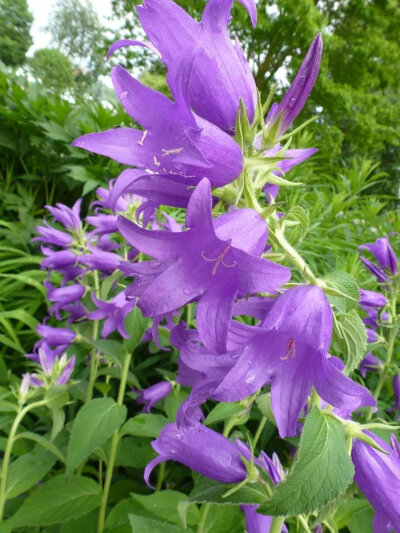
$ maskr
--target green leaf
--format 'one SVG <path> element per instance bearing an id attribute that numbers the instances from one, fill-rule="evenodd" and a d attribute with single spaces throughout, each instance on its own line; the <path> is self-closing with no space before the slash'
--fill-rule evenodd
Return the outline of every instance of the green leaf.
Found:
<path id="1" fill-rule="evenodd" d="M 120 342 L 112 340 L 106 339 L 100 339 L 93 342 L 93 345 L 103 354 L 108 357 L 114 362 L 121 366 L 123 362 L 123 348 Z"/>
<path id="2" fill-rule="evenodd" d="M 350 312 L 336 316 L 334 324 L 334 338 L 347 361 L 345 371 L 348 374 L 352 372 L 359 364 L 363 358 L 367 350 L 367 335 L 366 328 L 356 310 L 351 310 Z"/>
<path id="3" fill-rule="evenodd" d="M 132 529 L 132 533 L 187 533 L 188 530 L 185 530 L 179 527 L 163 522 L 157 521 L 152 519 L 146 518 L 136 515 L 130 514 L 129 517 Z"/>
<path id="4" fill-rule="evenodd" d="M 98 448 L 117 431 L 124 421 L 126 417 L 127 410 L 125 406 L 119 405 L 111 398 L 100 398 L 92 400 L 81 408 L 74 421 L 71 434 L 68 450 L 66 469 L 66 475 L 70 476 L 75 468 L 89 456 L 94 450 Z"/>
<path id="5" fill-rule="evenodd" d="M 9 520 L 13 527 L 37 527 L 63 523 L 77 518 L 88 513 L 99 506 L 101 495 L 101 489 L 99 485 L 91 479 L 84 477 L 73 477 L 67 481 L 63 475 L 53 478 L 35 490 L 25 501 L 13 517 Z"/>
<path id="6" fill-rule="evenodd" d="M 210 425 L 214 423 L 227 420 L 227 419 L 244 411 L 246 409 L 238 403 L 232 403 L 234 402 L 228 403 L 222 402 L 217 404 L 207 416 L 204 422 L 206 425 Z"/>
<path id="7" fill-rule="evenodd" d="M 59 433 L 63 428 L 65 423 L 65 413 L 63 408 L 59 408 L 55 409 L 51 409 L 52 425 L 51 437 L 51 441 L 55 441 L 54 440 Z"/>
<path id="8" fill-rule="evenodd" d="M 309 213 L 305 209 L 300 206 L 296 205 L 287 212 L 284 217 L 284 221 L 287 226 L 294 226 L 298 227 L 300 231 L 298 239 L 298 243 L 301 243 L 307 234 L 309 230 L 310 224 L 310 220 Z"/>
<path id="9" fill-rule="evenodd" d="M 187 502 L 188 498 L 185 494 L 172 490 L 162 490 L 149 495 L 131 494 L 130 496 L 144 508 L 156 516 L 162 519 L 179 525 L 181 521 L 178 509 L 179 502 Z M 197 506 L 191 505 L 187 511 L 187 523 L 190 525 L 194 525 L 198 523 L 200 514 Z"/>
<path id="10" fill-rule="evenodd" d="M 6 498 L 13 498 L 26 491 L 36 484 L 39 481 L 43 479 L 53 466 L 56 460 L 53 454 L 40 448 L 36 447 L 33 451 L 24 455 L 15 460 L 10 464 L 7 477 Z"/>
<path id="11" fill-rule="evenodd" d="M 205 503 L 226 504 L 230 505 L 263 503 L 267 499 L 267 494 L 265 489 L 259 482 L 255 483 L 249 483 L 244 486 L 229 496 L 224 498 L 223 495 L 226 494 L 229 489 L 235 486 L 231 484 L 224 484 L 199 476 L 189 497 L 189 501 L 195 503 Z"/>
<path id="12" fill-rule="evenodd" d="M 359 499 L 353 499 L 349 501 L 344 502 L 337 510 L 334 515 L 334 518 L 337 528 L 340 529 L 347 527 L 350 522 L 359 515 L 372 509 L 369 503 L 366 499 L 361 498 Z"/>
<path id="13" fill-rule="evenodd" d="M 211 505 L 206 518 L 203 529 L 202 528 L 203 533 L 242 533 L 245 531 L 244 514 L 239 507 L 215 505 Z"/>
<path id="14" fill-rule="evenodd" d="M 354 475 L 354 468 L 346 448 L 346 437 L 344 429 L 340 422 L 330 416 L 324 414 L 315 406 L 306 419 L 299 446 L 296 459 L 290 472 L 285 480 L 276 486 L 271 498 L 260 506 L 259 511 L 263 514 L 276 516 L 306 514 L 314 512 L 320 509 L 343 493 L 351 482 Z"/>
<path id="15" fill-rule="evenodd" d="M 329 300 L 336 308 L 340 312 L 344 313 L 357 308 L 360 297 L 359 289 L 356 280 L 348 273 L 340 271 L 333 271 L 324 278 L 328 287 L 325 291 L 329 298 Z M 334 294 L 330 294 L 329 288 L 333 288 Z"/>
<path id="16" fill-rule="evenodd" d="M 125 349 L 129 352 L 131 352 L 139 345 L 144 334 L 148 326 L 149 322 L 148 318 L 144 318 L 139 308 L 135 307 L 127 316 L 124 321 L 125 326 L 127 331 L 130 336 L 130 340 L 124 339 L 124 345 Z"/>
<path id="17" fill-rule="evenodd" d="M 31 432 L 22 432 L 18 433 L 15 440 L 22 439 L 26 439 L 31 440 L 39 444 L 45 449 L 49 451 L 63 463 L 65 464 L 66 460 L 63 454 L 55 444 L 47 439 L 41 435 Z"/>
<path id="18" fill-rule="evenodd" d="M 158 437 L 163 427 L 168 423 L 168 419 L 161 415 L 143 413 L 131 418 L 125 423 L 121 429 L 121 435 L 125 434 L 140 437 Z"/>
<path id="19" fill-rule="evenodd" d="M 151 439 L 139 437 L 126 437 L 121 439 L 119 443 L 117 454 L 115 462 L 115 466 L 119 466 L 139 468 L 144 468 L 156 455 L 151 445 Z"/>
<path id="20" fill-rule="evenodd" d="M 46 391 L 45 399 L 49 408 L 57 410 L 60 409 L 66 405 L 69 399 L 69 396 L 66 390 L 66 387 L 62 385 L 55 385 Z"/>

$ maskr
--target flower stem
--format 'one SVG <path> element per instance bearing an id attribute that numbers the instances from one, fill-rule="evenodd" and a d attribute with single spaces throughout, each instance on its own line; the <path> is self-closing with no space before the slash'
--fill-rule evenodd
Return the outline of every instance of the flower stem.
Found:
<path id="1" fill-rule="evenodd" d="M 4 455 L 1 473 L 0 488 L 0 523 L 3 521 L 4 507 L 6 499 L 7 477 L 9 464 L 10 462 L 12 449 L 19 425 L 26 414 L 31 410 L 46 404 L 46 400 L 41 400 L 28 405 L 23 408 L 21 404 L 13 423 L 8 437 Z"/>
<path id="2" fill-rule="evenodd" d="M 197 533 L 202 533 L 204 532 L 204 528 L 208 513 L 211 507 L 211 503 L 207 503 L 202 505 L 201 515 L 200 520 L 198 524 L 197 531 Z"/>
<path id="3" fill-rule="evenodd" d="M 273 518 L 270 528 L 269 532 L 272 533 L 280 533 L 284 522 L 284 517 L 282 516 L 277 516 Z"/>
<path id="4" fill-rule="evenodd" d="M 106 508 L 110 490 L 113 472 L 117 451 L 120 436 L 118 429 L 113 435 L 111 443 L 109 459 L 107 465 L 106 473 L 101 501 L 98 518 L 98 527 L 97 529 L 98 533 L 103 533 L 104 527 Z M 125 356 L 121 372 L 121 379 L 118 393 L 117 402 L 118 405 L 122 405 L 123 403 L 129 368 L 132 353 L 126 353 Z"/>
<path id="5" fill-rule="evenodd" d="M 284 252 L 287 257 L 298 269 L 306 281 L 314 285 L 320 285 L 319 281 L 305 261 L 301 256 L 292 246 L 285 237 L 282 231 L 278 229 L 274 231 L 270 228 L 269 233 L 271 241 L 278 245 Z"/>
<path id="6" fill-rule="evenodd" d="M 386 379 L 388 370 L 390 366 L 394 350 L 396 340 L 398 332 L 399 332 L 400 324 L 397 319 L 396 314 L 396 303 L 397 291 L 393 291 L 390 302 L 392 327 L 391 328 L 388 341 L 388 346 L 386 358 L 383 369 L 378 382 L 374 395 L 375 399 L 378 400 Z M 372 418 L 373 408 L 371 407 L 368 411 L 366 419 L 367 422 Z"/>
<path id="7" fill-rule="evenodd" d="M 253 442 L 253 447 L 255 448 L 261 435 L 263 429 L 267 421 L 267 417 L 263 416 L 258 426 Z"/>

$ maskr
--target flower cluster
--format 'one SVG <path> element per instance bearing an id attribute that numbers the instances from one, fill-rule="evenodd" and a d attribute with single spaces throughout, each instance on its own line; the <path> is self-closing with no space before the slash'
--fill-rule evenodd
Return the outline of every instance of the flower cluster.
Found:
<path id="1" fill-rule="evenodd" d="M 290 184 L 285 178 L 286 172 L 315 153 L 315 149 L 289 149 L 290 135 L 286 133 L 303 108 L 318 76 L 322 47 L 322 35 L 316 35 L 289 90 L 280 101 L 265 109 L 238 41 L 232 42 L 227 29 L 233 0 L 208 0 L 201 22 L 195 21 L 171 0 L 146 0 L 137 12 L 149 42 L 119 40 L 110 48 L 109 55 L 123 46 L 146 46 L 158 55 L 168 70 L 167 80 L 173 100 L 143 85 L 120 66 L 113 67 L 112 80 L 117 96 L 128 115 L 142 128 L 121 128 L 87 134 L 74 141 L 73 145 L 111 158 L 128 166 L 108 189 L 99 189 L 93 215 L 87 216 L 85 225 L 80 218 L 80 200 L 70 209 L 62 205 L 47 208 L 62 230 L 50 225 L 38 228 L 45 258 L 41 265 L 50 272 L 46 284 L 50 314 L 68 327 L 38 326 L 41 338 L 30 357 L 41 366 L 42 373 L 24 376 L 23 386 L 42 386 L 49 375 L 56 384 L 68 381 L 76 358 L 64 355 L 74 342 L 93 342 L 114 335 L 126 340 L 131 337 L 125 321 L 136 307 L 153 322 L 144 339 L 153 339 L 159 347 L 158 331 L 161 324 L 169 331 L 171 343 L 179 352 L 177 382 L 191 391 L 178 410 L 176 421 L 166 424 L 152 445 L 158 456 L 146 466 L 145 481 L 150 486 L 150 474 L 156 465 L 167 460 L 177 461 L 213 480 L 231 484 L 257 480 L 266 475 L 275 486 L 285 475 L 276 456 L 272 461 L 263 451 L 258 459 L 241 440 L 235 442 L 204 425 L 202 406 L 207 400 L 220 402 L 253 401 L 268 389 L 273 418 L 281 438 L 298 436 L 314 398 L 338 419 L 350 420 L 353 412 L 362 407 L 376 408 L 376 400 L 369 391 L 343 373 L 343 363 L 330 355 L 334 323 L 333 309 L 324 290 L 326 285 L 310 275 L 314 284 L 291 282 L 291 268 L 278 263 L 269 250 L 277 244 L 287 251 L 290 245 L 277 230 L 282 215 L 275 212 L 274 202 L 280 187 Z M 384 517 L 368 469 L 371 461 L 378 461 L 384 477 L 390 478 L 391 465 L 398 468 L 398 458 L 379 458 L 369 445 L 356 440 L 353 449 L 357 483 L 377 510 L 375 523 L 396 527 L 399 519 L 390 501 L 388 515 Z M 387 237 L 359 247 L 374 254 L 379 266 L 362 256 L 365 265 L 388 290 L 399 267 Z M 362 290 L 361 301 L 370 344 L 379 341 L 378 327 L 391 318 L 383 310 L 389 301 L 383 293 Z M 139 393 L 137 400 L 148 413 L 154 404 L 171 392 L 172 384 L 164 380 Z M 248 532 L 267 531 L 273 518 L 257 514 L 255 505 L 243 506 Z M 361 372 L 376 369 L 381 362 L 371 353 L 362 361 Z M 256 3 L 252 0 L 241 0 L 256 25 Z M 184 224 L 170 216 L 180 210 Z M 104 356 L 96 346 L 90 357 Z"/>

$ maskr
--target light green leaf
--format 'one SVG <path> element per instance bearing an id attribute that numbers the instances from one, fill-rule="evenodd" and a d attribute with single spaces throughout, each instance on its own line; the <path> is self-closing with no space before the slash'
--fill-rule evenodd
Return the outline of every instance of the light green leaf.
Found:
<path id="1" fill-rule="evenodd" d="M 325 415 L 315 406 L 306 419 L 295 461 L 286 479 L 276 486 L 271 498 L 261 505 L 259 511 L 263 514 L 276 516 L 306 514 L 317 511 L 344 492 L 353 479 L 354 469 L 352 462 L 347 452 L 345 431 L 340 422 L 330 416 Z"/>
<path id="2" fill-rule="evenodd" d="M 127 410 L 125 406 L 119 405 L 111 398 L 98 398 L 91 401 L 82 407 L 75 418 L 72 430 L 68 449 L 66 469 L 66 475 L 70 476 L 75 468 L 89 456 L 94 450 L 98 448 L 117 431 L 124 421 L 126 417 Z"/>
<path id="3" fill-rule="evenodd" d="M 310 224 L 310 220 L 309 213 L 305 209 L 300 206 L 294 206 L 286 213 L 283 219 L 287 226 L 295 226 L 299 228 L 300 232 L 299 231 L 298 243 L 302 242 L 304 238 L 307 234 L 309 230 Z"/>
<path id="4" fill-rule="evenodd" d="M 351 310 L 350 312 L 336 316 L 334 324 L 334 338 L 347 361 L 345 371 L 348 374 L 352 372 L 359 364 L 365 355 L 367 348 L 367 335 L 366 328 L 356 310 Z"/>
<path id="5" fill-rule="evenodd" d="M 149 320 L 143 316 L 139 308 L 135 307 L 127 316 L 124 321 L 125 326 L 127 331 L 130 336 L 130 340 L 126 339 L 124 341 L 124 346 L 129 353 L 133 351 L 139 345 L 144 334 L 149 324 Z"/>
<path id="6" fill-rule="evenodd" d="M 93 344 L 100 352 L 111 359 L 116 363 L 121 366 L 123 362 L 123 349 L 121 343 L 117 341 L 106 339 L 99 339 L 95 341 L 94 340 Z"/>
<path id="7" fill-rule="evenodd" d="M 185 530 L 177 526 L 151 519 L 136 515 L 130 514 L 129 517 L 132 529 L 132 533 L 187 533 L 188 530 Z"/>
<path id="8" fill-rule="evenodd" d="M 125 423 L 121 429 L 121 435 L 125 434 L 140 437 L 158 437 L 163 427 L 168 423 L 168 419 L 161 415 L 143 413 L 131 418 Z"/>
<path id="9" fill-rule="evenodd" d="M 131 494 L 130 496 L 144 508 L 158 518 L 177 524 L 181 523 L 180 516 L 178 510 L 178 506 L 180 502 L 187 502 L 188 498 L 185 494 L 172 490 L 162 490 L 149 495 Z M 196 505 L 191 505 L 187 511 L 187 523 L 190 525 L 194 525 L 198 523 L 200 514 Z"/>
<path id="10" fill-rule="evenodd" d="M 325 291 L 328 296 L 329 301 L 335 306 L 338 311 L 344 313 L 357 308 L 360 297 L 359 289 L 356 280 L 348 273 L 340 271 L 335 271 L 328 274 L 324 279 L 328 287 Z M 334 294 L 330 294 L 329 288 L 333 288 Z"/>
<path id="11" fill-rule="evenodd" d="M 199 476 L 189 497 L 189 501 L 197 503 L 204 503 L 206 502 L 218 504 L 226 504 L 230 505 L 263 503 L 267 499 L 267 494 L 265 489 L 259 482 L 255 483 L 249 483 L 227 497 L 223 497 L 227 492 L 230 489 L 236 485 L 219 483 L 204 477 Z"/>
<path id="12" fill-rule="evenodd" d="M 47 403 L 47 406 L 51 409 L 60 409 L 66 405 L 69 399 L 69 395 L 66 389 L 66 386 L 62 385 L 55 385 L 46 391 L 45 399 Z"/>
<path id="13" fill-rule="evenodd" d="M 47 439 L 41 435 L 31 432 L 22 432 L 18 433 L 15 440 L 20 439 L 26 439 L 31 440 L 41 445 L 45 449 L 49 451 L 63 463 L 65 464 L 66 461 L 64 456 L 57 446 L 55 446 L 53 442 L 51 442 Z"/>
<path id="14" fill-rule="evenodd" d="M 40 448 L 36 447 L 35 449 L 13 461 L 9 467 L 7 478 L 6 497 L 13 498 L 26 491 L 36 484 L 38 481 L 42 480 L 47 473 L 51 470 L 56 460 L 53 454 Z"/>
<path id="15" fill-rule="evenodd" d="M 73 477 L 67 481 L 63 475 L 53 478 L 38 488 L 27 498 L 14 516 L 8 521 L 15 527 L 37 527 L 63 523 L 87 514 L 100 505 L 101 490 L 99 485 L 94 481 L 86 477 Z"/>
<path id="16" fill-rule="evenodd" d="M 244 411 L 246 409 L 238 403 L 221 402 L 217 404 L 207 416 L 204 422 L 206 425 L 210 425 L 214 423 L 227 420 L 227 419 Z"/>

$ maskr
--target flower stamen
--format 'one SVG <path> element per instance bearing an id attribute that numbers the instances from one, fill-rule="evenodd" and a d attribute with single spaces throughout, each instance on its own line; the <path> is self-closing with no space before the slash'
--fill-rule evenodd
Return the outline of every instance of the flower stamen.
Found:
<path id="1" fill-rule="evenodd" d="M 208 262 L 214 262 L 216 263 L 213 268 L 212 271 L 212 275 L 215 275 L 217 271 L 219 264 L 224 264 L 222 265 L 228 268 L 232 268 L 235 267 L 237 263 L 235 259 L 232 264 L 230 264 L 226 263 L 224 258 L 230 249 L 232 247 L 228 246 L 227 246 L 219 256 L 215 258 L 209 258 L 205 256 L 204 251 L 201 252 L 201 255 L 204 260 Z"/>
<path id="2" fill-rule="evenodd" d="M 287 360 L 289 357 L 293 359 L 296 355 L 296 347 L 295 340 L 294 338 L 290 338 L 287 344 L 285 356 L 281 356 L 280 359 L 283 360 Z"/>

